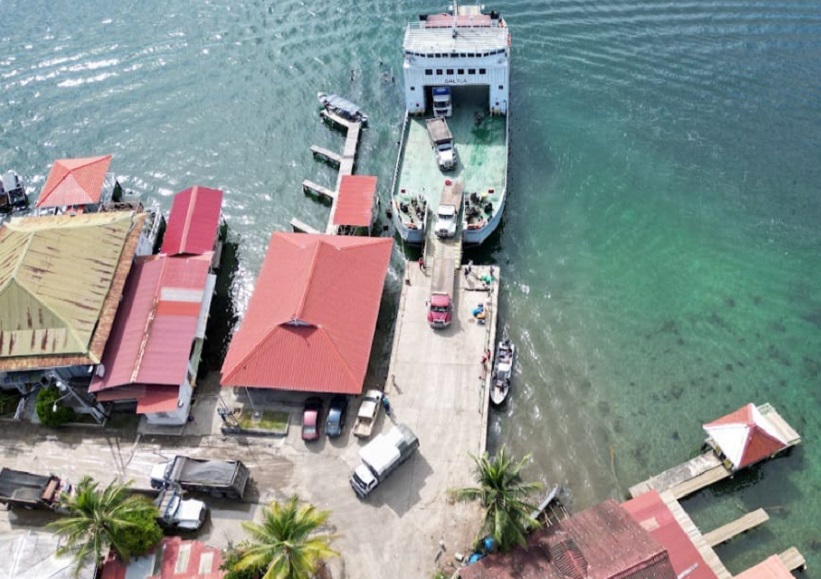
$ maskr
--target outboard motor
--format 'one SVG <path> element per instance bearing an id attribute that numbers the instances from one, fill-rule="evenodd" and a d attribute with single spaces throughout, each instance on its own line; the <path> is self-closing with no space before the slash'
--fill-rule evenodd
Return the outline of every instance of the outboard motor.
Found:
<path id="1" fill-rule="evenodd" d="M 400 202 L 400 211 L 403 213 L 407 214 L 408 212 L 408 204 L 404 202 Z"/>
<path id="2" fill-rule="evenodd" d="M 492 202 L 489 202 L 485 204 L 484 209 L 485 213 L 489 214 L 488 215 L 492 214 L 493 208 Z"/>

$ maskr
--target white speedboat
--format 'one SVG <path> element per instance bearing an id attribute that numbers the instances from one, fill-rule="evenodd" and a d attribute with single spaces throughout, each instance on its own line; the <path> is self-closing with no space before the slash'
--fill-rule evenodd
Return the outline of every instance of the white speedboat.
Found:
<path id="1" fill-rule="evenodd" d="M 515 347 L 506 335 L 498 344 L 495 355 L 493 367 L 492 386 L 490 397 L 492 403 L 497 406 L 502 404 L 506 399 L 509 393 L 515 356 Z"/>

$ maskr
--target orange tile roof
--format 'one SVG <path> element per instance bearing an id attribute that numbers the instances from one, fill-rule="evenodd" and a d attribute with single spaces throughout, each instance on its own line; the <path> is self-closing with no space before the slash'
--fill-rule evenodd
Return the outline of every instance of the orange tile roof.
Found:
<path id="1" fill-rule="evenodd" d="M 272 236 L 263 266 L 242 325 L 234 335 L 222 368 L 222 385 L 303 391 L 357 394 L 361 392 L 368 364 L 376 322 L 393 243 L 391 239 L 299 234 L 275 232 Z"/>
<path id="2" fill-rule="evenodd" d="M 36 203 L 36 207 L 56 207 L 93 204 L 98 203 L 102 193 L 102 189 L 112 156 L 106 155 L 97 157 L 55 160 L 45 185 Z"/>

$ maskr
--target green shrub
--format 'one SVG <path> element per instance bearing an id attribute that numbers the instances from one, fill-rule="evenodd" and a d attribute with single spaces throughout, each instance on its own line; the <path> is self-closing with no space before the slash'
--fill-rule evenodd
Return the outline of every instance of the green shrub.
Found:
<path id="1" fill-rule="evenodd" d="M 70 422 L 75 419 L 75 413 L 73 409 L 61 405 L 58 401 L 63 395 L 55 386 L 39 389 L 36 401 L 36 411 L 38 418 L 43 425 L 54 427 Z M 56 402 L 56 411 L 53 409 Z"/>
<path id="2" fill-rule="evenodd" d="M 5 414 L 14 412 L 18 404 L 21 395 L 14 393 L 0 392 L 0 414 Z"/>
<path id="3" fill-rule="evenodd" d="M 163 537 L 163 532 L 156 520 L 157 513 L 149 509 L 127 512 L 122 515 L 122 519 L 130 524 L 124 531 L 120 539 L 120 543 L 127 552 L 133 557 L 138 557 L 146 554 L 159 544 Z M 143 497 L 132 497 L 132 500 L 145 502 L 151 504 L 149 500 Z"/>

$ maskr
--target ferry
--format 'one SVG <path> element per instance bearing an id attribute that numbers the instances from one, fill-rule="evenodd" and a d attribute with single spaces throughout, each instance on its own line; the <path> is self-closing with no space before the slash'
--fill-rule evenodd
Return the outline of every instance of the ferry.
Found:
<path id="1" fill-rule="evenodd" d="M 506 199 L 509 128 L 510 33 L 505 21 L 498 12 L 483 13 L 481 5 L 456 6 L 455 2 L 449 13 L 422 15 L 406 27 L 403 45 L 404 96 L 406 111 L 392 185 L 392 220 L 402 240 L 407 244 L 422 245 L 436 215 L 445 182 L 460 182 L 464 200 L 459 212 L 459 234 L 464 245 L 474 246 L 483 243 L 498 226 L 501 220 Z M 443 116 L 453 137 L 453 148 L 456 152 L 455 164 L 446 166 L 438 162 L 435 142 L 429 134 L 427 119 Z"/>

